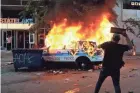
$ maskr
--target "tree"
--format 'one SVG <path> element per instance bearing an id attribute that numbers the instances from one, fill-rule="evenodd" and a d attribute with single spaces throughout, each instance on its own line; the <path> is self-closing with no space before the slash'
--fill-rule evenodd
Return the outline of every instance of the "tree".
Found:
<path id="1" fill-rule="evenodd" d="M 45 18 L 46 15 L 47 17 L 48 12 L 52 10 L 50 9 L 52 9 L 54 5 L 53 6 L 54 3 L 52 1 L 48 0 L 41 0 L 37 2 L 36 2 L 33 0 L 29 0 L 24 9 L 24 10 L 19 13 L 21 19 L 28 18 L 33 18 L 35 22 L 35 24 L 30 28 L 30 32 L 31 31 L 35 33 L 35 45 L 39 45 L 37 43 L 38 40 L 37 35 L 39 30 L 38 29 L 44 24 L 45 24 L 44 18 Z"/>
<path id="2" fill-rule="evenodd" d="M 138 20 L 132 19 L 134 18 L 130 18 L 123 22 L 124 24 L 124 25 L 128 31 L 137 37 L 139 37 L 140 39 L 140 21 Z M 131 3 L 129 2 L 133 0 L 117 0 L 120 2 L 122 2 L 126 4 L 130 4 Z M 138 28 L 139 32 L 138 30 L 138 33 L 135 32 L 133 28 Z"/>
<path id="3" fill-rule="evenodd" d="M 135 19 L 131 18 L 127 19 L 124 23 L 124 26 L 126 26 L 126 29 L 131 33 L 137 37 L 140 38 L 140 21 L 136 21 Z M 133 28 L 138 28 L 139 32 L 138 30 L 138 33 L 135 32 Z"/>
<path id="4" fill-rule="evenodd" d="M 117 4 L 118 5 L 116 2 L 116 0 L 41 0 L 37 2 L 34 2 L 34 0 L 29 0 L 29 1 L 22 12 L 20 14 L 22 19 L 23 18 L 30 17 L 34 19 L 35 19 L 35 24 L 32 28 L 31 26 L 32 31 L 33 31 L 37 34 L 39 30 L 38 30 L 42 25 L 46 25 L 49 20 L 54 20 L 55 22 L 59 21 L 58 22 L 64 18 L 70 19 L 69 23 L 73 22 L 74 21 L 82 21 L 86 24 L 87 22 L 91 22 L 89 21 L 91 20 L 87 21 L 87 17 L 88 18 L 94 15 L 95 16 L 101 15 L 102 13 L 107 12 L 110 14 L 109 19 L 110 22 L 115 22 L 113 23 L 117 24 L 117 20 L 116 19 L 117 15 L 116 14 L 114 10 L 113 12 L 113 5 Z M 37 39 L 35 40 L 36 46 L 37 44 Z M 38 38 L 37 37 L 35 34 L 35 38 Z"/>

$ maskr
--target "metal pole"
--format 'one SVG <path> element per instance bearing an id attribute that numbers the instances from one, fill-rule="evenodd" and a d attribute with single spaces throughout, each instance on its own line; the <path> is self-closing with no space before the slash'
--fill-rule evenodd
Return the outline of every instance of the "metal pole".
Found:
<path id="1" fill-rule="evenodd" d="M 17 36 L 18 32 L 17 30 L 16 33 L 16 48 L 18 48 L 18 43 L 17 41 L 18 37 L 17 39 L 18 34 Z"/>
<path id="2" fill-rule="evenodd" d="M 12 38 L 13 38 L 12 35 L 12 30 L 10 31 L 11 33 L 11 50 L 12 48 L 13 43 Z"/>
<path id="3" fill-rule="evenodd" d="M 29 35 L 29 39 L 28 37 L 29 43 L 29 48 L 31 48 L 30 39 L 30 32 L 28 33 Z"/>
<path id="4" fill-rule="evenodd" d="M 1 37 L 2 41 L 1 43 L 3 44 L 0 46 L 4 47 L 4 41 L 3 36 L 4 38 L 4 33 L 1 29 L 1 33 L 2 39 Z"/>
<path id="5" fill-rule="evenodd" d="M 24 41 L 23 39 L 24 43 L 24 49 L 25 47 L 25 41 L 26 43 L 25 36 L 25 31 L 23 31 Z"/>
<path id="6" fill-rule="evenodd" d="M 16 47 L 16 34 L 14 29 L 14 50 Z"/>
<path id="7" fill-rule="evenodd" d="M 20 5 L 22 5 L 22 0 L 20 0 Z"/>
<path id="8" fill-rule="evenodd" d="M 6 50 L 7 48 L 7 30 L 6 32 Z"/>

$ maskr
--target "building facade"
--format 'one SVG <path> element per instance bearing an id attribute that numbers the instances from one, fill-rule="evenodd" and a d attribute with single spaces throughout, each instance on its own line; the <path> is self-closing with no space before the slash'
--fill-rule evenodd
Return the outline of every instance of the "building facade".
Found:
<path id="1" fill-rule="evenodd" d="M 117 0 L 118 2 L 118 6 L 115 6 L 114 9 L 116 12 L 118 16 L 117 20 L 118 22 L 118 24 L 120 28 L 124 28 L 126 29 L 128 27 L 132 29 L 130 30 L 128 30 L 127 33 L 128 34 L 130 39 L 133 43 L 136 49 L 136 52 L 140 52 L 140 5 L 140 0 Z M 133 22 L 138 23 L 139 25 L 135 26 L 132 24 L 131 23 Z M 125 43 L 126 43 L 125 40 L 125 38 L 122 38 L 122 42 Z M 126 21 L 131 20 L 129 19 L 133 19 L 127 23 Z"/>
<path id="2" fill-rule="evenodd" d="M 0 25 L 1 23 L 0 27 L 1 31 L 0 33 L 1 41 L 1 47 L 3 47 L 5 49 L 11 49 L 9 50 L 16 48 L 32 48 L 35 42 L 34 34 L 29 32 L 29 28 L 34 25 L 34 20 L 31 18 L 24 19 L 20 19 L 19 13 L 23 10 L 25 5 L 27 4 L 28 0 L 1 0 L 1 12 Z M 40 43 L 41 39 L 43 43 L 45 41 L 43 41 L 45 37 L 44 35 L 38 35 L 38 40 Z M 44 34 L 45 30 L 43 27 L 42 29 L 39 30 L 41 30 L 40 34 Z M 35 2 L 39 2 L 36 0 L 35 0 Z M 43 47 L 43 44 L 42 45 Z"/>
<path id="3" fill-rule="evenodd" d="M 33 19 L 29 18 L 25 19 L 19 19 L 19 15 L 18 15 L 20 11 L 22 11 L 24 7 L 28 1 L 29 0 L 1 0 L 1 17 L 0 21 L 1 25 L 0 24 L 1 34 L 1 46 L 7 48 L 9 44 L 8 44 L 7 40 L 10 35 L 12 38 L 10 47 L 12 48 L 10 49 L 17 48 L 32 48 L 32 46 L 34 43 L 34 34 L 30 33 L 29 32 L 29 28 L 34 24 Z M 117 21 L 118 19 L 118 24 L 120 28 L 126 28 L 128 25 L 125 24 L 127 19 L 133 18 L 134 20 L 135 21 L 140 22 L 140 0 L 117 0 L 119 6 L 115 6 L 114 9 L 116 12 L 118 16 Z M 127 32 L 130 38 L 133 42 L 136 48 L 136 52 L 140 52 L 140 29 L 137 25 L 136 27 L 131 26 L 131 27 L 133 30 L 134 31 L 129 31 Z M 40 34 L 38 36 L 38 42 L 42 43 L 42 47 L 44 41 L 46 30 L 45 28 L 41 28 Z M 122 43 L 125 43 L 125 39 L 123 37 Z M 35 0 L 35 2 L 38 2 L 38 0 Z"/>

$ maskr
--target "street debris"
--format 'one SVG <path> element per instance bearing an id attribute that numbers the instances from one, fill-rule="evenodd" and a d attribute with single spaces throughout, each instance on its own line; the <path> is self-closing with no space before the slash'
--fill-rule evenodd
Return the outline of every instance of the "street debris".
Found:
<path id="1" fill-rule="evenodd" d="M 62 70 L 49 70 L 46 72 L 51 73 L 55 75 L 60 74 L 64 74 L 68 72 L 68 70 L 64 69 L 60 69 Z"/>
<path id="2" fill-rule="evenodd" d="M 105 93 L 111 93 L 109 91 L 105 91 Z"/>
<path id="3" fill-rule="evenodd" d="M 92 72 L 94 71 L 91 69 L 87 71 Z"/>
<path id="4" fill-rule="evenodd" d="M 54 73 L 55 75 L 59 73 L 58 71 L 53 71 L 53 75 Z"/>
<path id="5" fill-rule="evenodd" d="M 89 85 L 84 88 L 92 87 L 94 85 L 92 84 Z"/>
<path id="6" fill-rule="evenodd" d="M 122 76 L 122 78 L 127 78 L 127 76 Z"/>
<path id="7" fill-rule="evenodd" d="M 12 65 L 14 63 L 12 62 L 6 62 L 6 65 Z"/>
<path id="8" fill-rule="evenodd" d="M 129 72 L 137 71 L 139 69 L 135 68 L 132 68 Z"/>
<path id="9" fill-rule="evenodd" d="M 68 83 L 70 80 L 71 79 L 67 78 L 64 80 L 64 83 Z"/>
<path id="10" fill-rule="evenodd" d="M 78 69 L 78 71 L 81 71 L 81 69 Z"/>
<path id="11" fill-rule="evenodd" d="M 135 73 L 127 76 L 129 77 L 133 77 L 140 76 L 140 74 L 139 73 Z"/>
<path id="12" fill-rule="evenodd" d="M 37 81 L 36 84 L 40 84 L 40 81 Z"/>
<path id="13" fill-rule="evenodd" d="M 52 93 L 52 90 L 50 89 L 49 88 L 48 93 Z"/>
<path id="14" fill-rule="evenodd" d="M 39 76 L 43 74 L 44 73 L 36 73 L 37 76 Z"/>
<path id="15" fill-rule="evenodd" d="M 51 73 L 55 74 L 53 75 L 61 74 L 65 74 L 66 72 L 67 71 L 55 70 L 50 70 L 46 72 Z"/>
<path id="16" fill-rule="evenodd" d="M 89 76 L 87 76 L 82 76 L 82 78 L 85 78 Z"/>
<path id="17" fill-rule="evenodd" d="M 64 72 L 62 71 L 60 71 L 59 74 L 64 74 Z"/>
<path id="18" fill-rule="evenodd" d="M 80 91 L 80 89 L 79 88 L 75 88 L 75 89 L 64 92 L 65 93 L 75 93 Z"/>
<path id="19" fill-rule="evenodd" d="M 74 86 L 78 86 L 78 84 L 74 84 Z"/>
<path id="20" fill-rule="evenodd" d="M 135 74 L 131 75 L 128 75 L 128 77 L 135 77 Z"/>
<path id="21" fill-rule="evenodd" d="M 133 91 L 129 91 L 128 93 L 135 93 Z"/>
<path id="22" fill-rule="evenodd" d="M 102 64 L 98 64 L 100 65 L 95 65 L 93 66 L 93 70 L 97 70 L 102 69 Z"/>

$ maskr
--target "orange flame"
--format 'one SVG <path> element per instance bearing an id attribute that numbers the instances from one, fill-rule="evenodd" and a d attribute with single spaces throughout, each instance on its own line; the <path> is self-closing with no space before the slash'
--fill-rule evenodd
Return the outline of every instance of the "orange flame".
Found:
<path id="1" fill-rule="evenodd" d="M 46 37 L 45 42 L 45 46 L 47 47 L 51 46 L 50 49 L 63 49 L 65 45 L 66 46 L 70 45 L 73 41 L 78 41 L 82 40 L 87 41 L 95 41 L 97 44 L 98 45 L 106 41 L 107 41 L 111 40 L 112 34 L 110 32 L 110 28 L 113 27 L 113 24 L 110 23 L 107 16 L 105 15 L 103 15 L 101 19 L 102 20 L 97 23 L 93 24 L 94 23 L 89 24 L 86 28 L 82 23 L 79 22 L 78 24 L 67 25 L 68 21 L 69 20 L 65 19 L 64 20 L 62 23 L 58 24 L 54 24 L 53 28 L 51 29 Z"/>
<path id="2" fill-rule="evenodd" d="M 67 93 L 76 93 L 80 91 L 80 89 L 79 88 L 75 88 L 75 89 L 64 92 Z"/>

